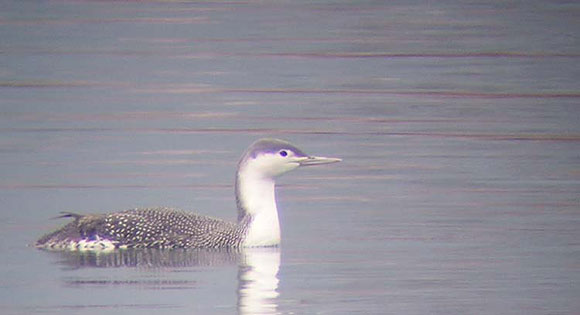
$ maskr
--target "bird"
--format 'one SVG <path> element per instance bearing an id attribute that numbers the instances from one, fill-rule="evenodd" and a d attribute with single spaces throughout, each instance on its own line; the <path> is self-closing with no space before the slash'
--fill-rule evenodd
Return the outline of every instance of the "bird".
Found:
<path id="1" fill-rule="evenodd" d="M 56 218 L 72 218 L 73 220 L 60 228 L 39 238 L 35 243 L 36 248 L 51 250 L 108 250 L 132 248 L 152 248 L 161 249 L 184 248 L 235 248 L 279 246 L 281 239 L 275 192 L 275 182 L 278 177 L 299 167 L 314 166 L 339 162 L 342 159 L 308 155 L 288 141 L 271 138 L 263 138 L 252 143 L 243 154 L 238 162 L 235 180 L 235 191 L 238 216 L 236 223 L 208 216 L 196 214 L 179 209 L 163 207 L 153 208 L 139 208 L 102 214 L 81 214 L 70 212 L 63 212 Z"/>

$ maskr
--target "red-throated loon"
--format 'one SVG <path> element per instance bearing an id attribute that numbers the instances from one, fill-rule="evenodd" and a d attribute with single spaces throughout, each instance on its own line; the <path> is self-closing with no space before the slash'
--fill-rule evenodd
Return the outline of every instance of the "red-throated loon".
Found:
<path id="1" fill-rule="evenodd" d="M 75 219 L 61 228 L 40 238 L 35 245 L 39 248 L 62 250 L 102 250 L 120 248 L 213 248 L 275 246 L 280 243 L 280 229 L 275 194 L 275 178 L 299 167 L 335 163 L 342 159 L 309 156 L 291 143 L 277 139 L 260 139 L 252 144 L 242 156 L 238 164 L 235 187 L 238 216 L 238 223 L 227 222 L 220 219 L 194 214 L 171 208 L 157 208 L 135 209 L 105 214 L 83 215 L 71 213 L 66 213 L 60 217 L 70 217 Z"/>

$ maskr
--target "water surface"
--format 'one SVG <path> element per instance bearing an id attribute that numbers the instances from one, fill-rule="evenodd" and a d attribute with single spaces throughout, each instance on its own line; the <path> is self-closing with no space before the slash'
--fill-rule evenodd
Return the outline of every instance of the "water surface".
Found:
<path id="1" fill-rule="evenodd" d="M 98 314 L 102 313 L 241 314 L 575 314 L 579 312 L 580 258 L 580 169 L 579 4 L 565 1 L 442 1 L 426 3 L 415 1 L 363 2 L 329 1 L 164 2 L 146 1 L 4 1 L 0 2 L 0 248 L 0 305 L 3 314 Z M 237 160 L 247 145 L 263 136 L 289 139 L 310 154 L 343 157 L 343 163 L 296 171 L 280 179 L 278 193 L 283 243 L 279 250 L 235 251 L 149 251 L 101 253 L 52 253 L 28 247 L 39 236 L 64 222 L 50 219 L 62 211 L 98 213 L 144 206 L 170 206 L 235 221 L 233 181 Z"/>

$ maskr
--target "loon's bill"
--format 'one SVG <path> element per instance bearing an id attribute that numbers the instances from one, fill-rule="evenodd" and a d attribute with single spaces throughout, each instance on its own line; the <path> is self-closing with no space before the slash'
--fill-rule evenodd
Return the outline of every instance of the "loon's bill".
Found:
<path id="1" fill-rule="evenodd" d="M 300 166 L 310 166 L 335 163 L 342 161 L 342 159 L 338 158 L 319 157 L 315 156 L 309 156 L 305 158 L 302 158 L 299 162 Z"/>

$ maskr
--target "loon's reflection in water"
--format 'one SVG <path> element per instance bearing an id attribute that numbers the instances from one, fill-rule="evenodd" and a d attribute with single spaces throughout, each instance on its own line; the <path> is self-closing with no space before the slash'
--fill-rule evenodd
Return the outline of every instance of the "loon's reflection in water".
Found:
<path id="1" fill-rule="evenodd" d="M 59 259 L 58 263 L 68 268 L 98 267 L 102 268 L 123 267 L 148 267 L 152 268 L 167 267 L 197 267 L 227 265 L 232 265 L 240 262 L 240 256 L 243 250 L 239 249 L 215 249 L 211 250 L 193 249 L 174 249 L 170 250 L 152 249 L 118 249 L 110 251 L 48 251 L 57 255 Z"/>
<path id="2" fill-rule="evenodd" d="M 277 314 L 278 302 L 277 304 L 279 278 L 278 274 L 280 263 L 280 249 L 276 247 L 269 248 L 217 249 L 175 249 L 169 250 L 147 249 L 129 249 L 100 252 L 92 251 L 61 251 L 49 252 L 58 257 L 57 263 L 69 269 L 92 268 L 115 268 L 119 267 L 142 268 L 154 268 L 211 267 L 234 265 L 238 265 L 237 306 L 240 314 Z"/>
<path id="3" fill-rule="evenodd" d="M 280 264 L 280 252 L 278 247 L 273 248 L 250 248 L 243 251 L 241 262 L 239 265 L 238 284 L 238 309 L 240 314 L 277 314 L 277 308 L 278 286 L 279 280 L 277 276 Z"/>

